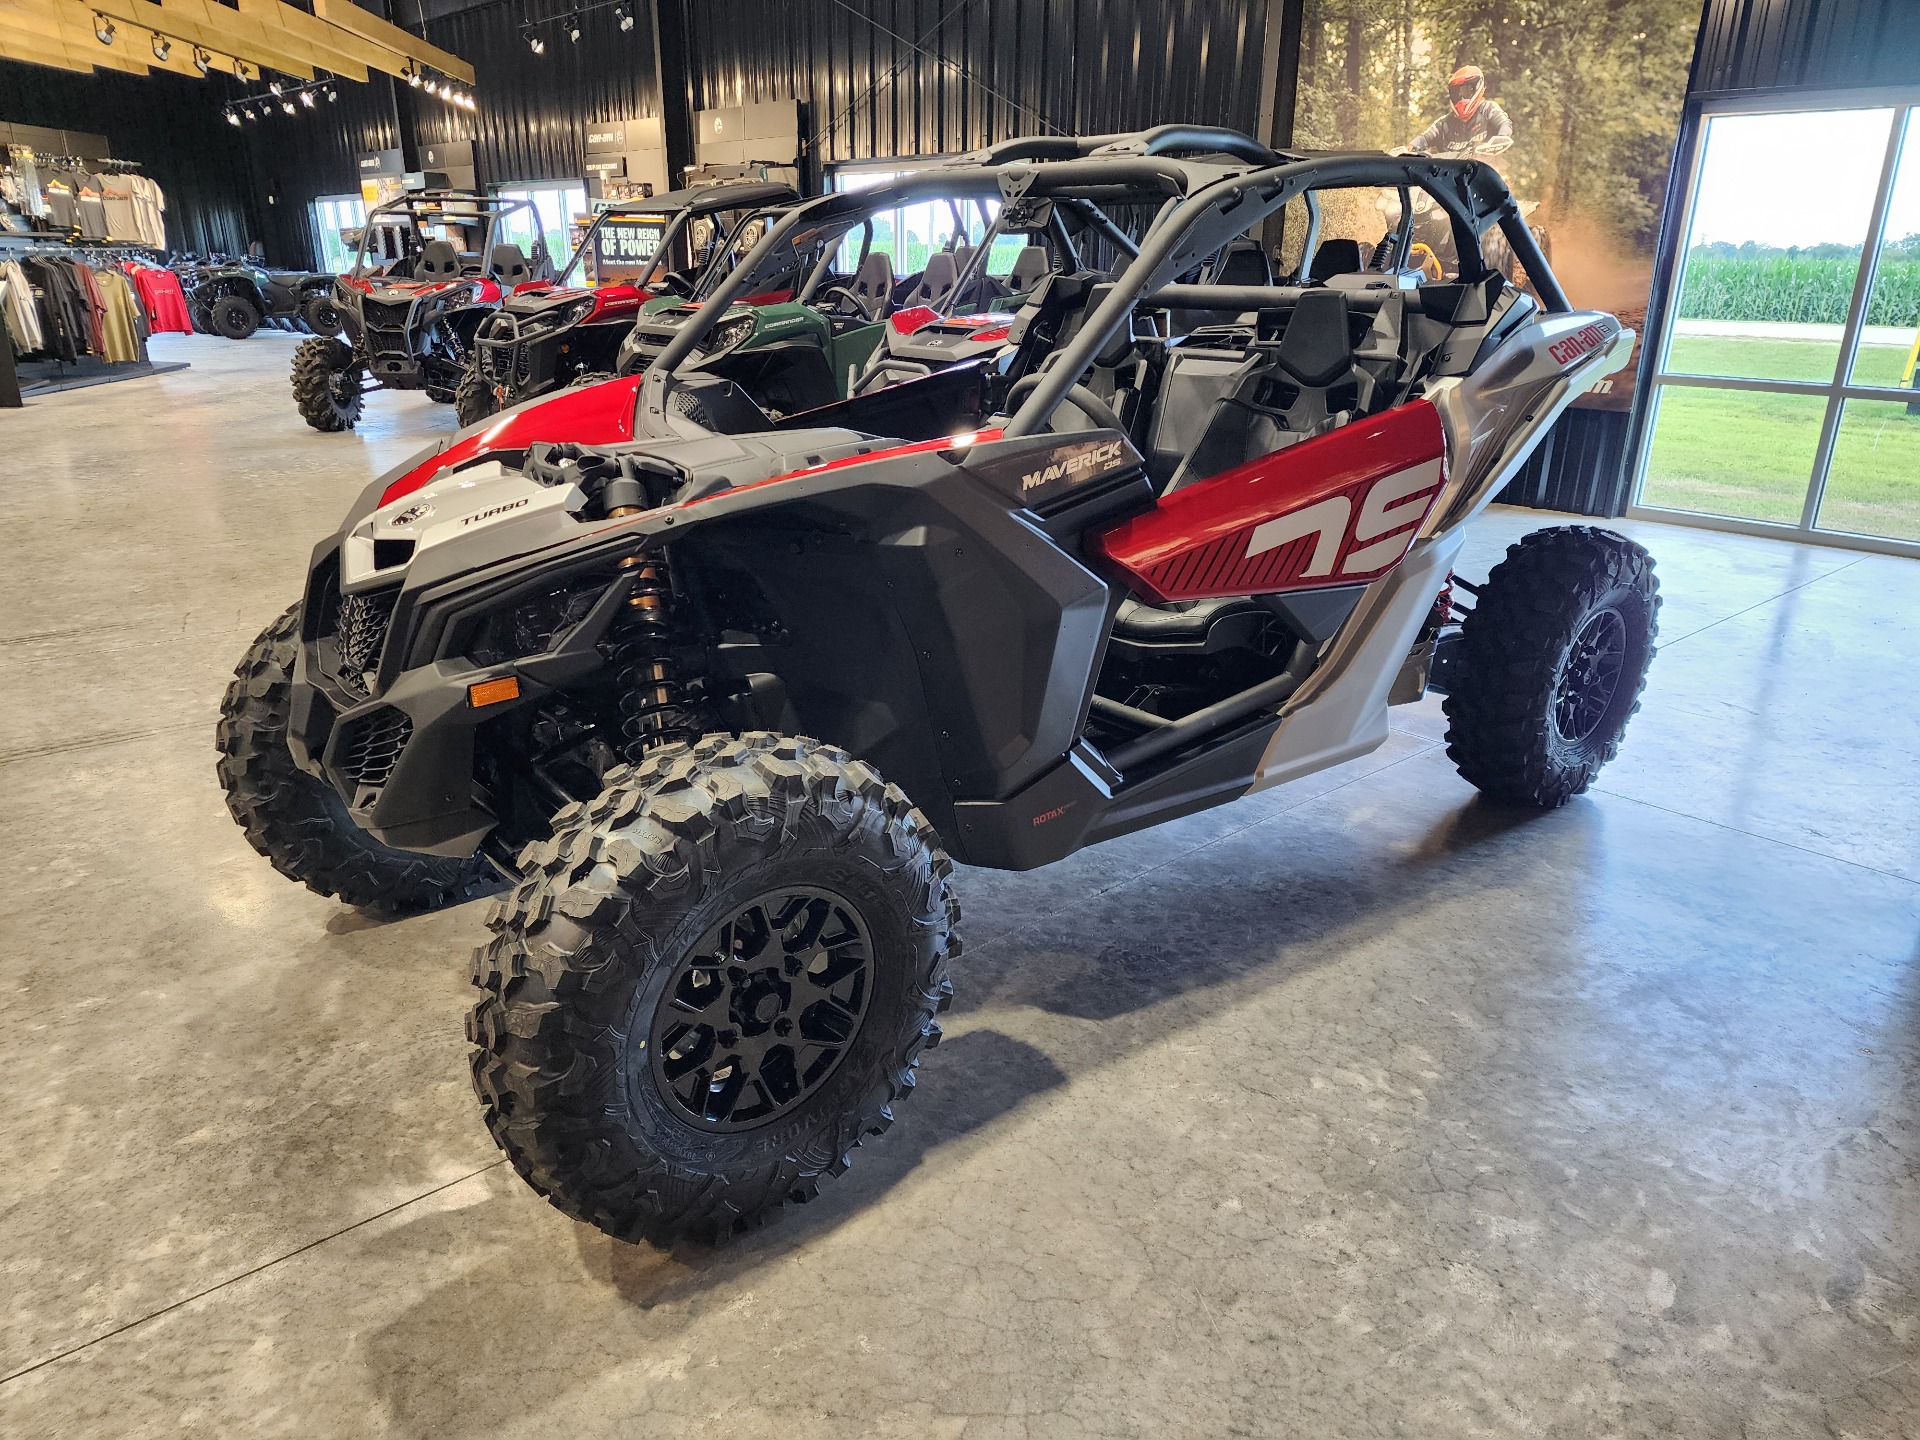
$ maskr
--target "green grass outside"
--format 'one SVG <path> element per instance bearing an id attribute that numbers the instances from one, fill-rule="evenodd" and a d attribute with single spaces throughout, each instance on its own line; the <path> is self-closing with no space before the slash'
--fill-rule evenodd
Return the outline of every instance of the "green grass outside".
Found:
<path id="1" fill-rule="evenodd" d="M 1803 506 L 1825 407 L 1822 398 L 1666 386 L 1662 391 L 1642 497 L 1643 504 L 1729 516 L 1797 524 Z M 1920 415 L 1909 415 L 1903 402 L 1851 401 L 1843 413 L 1819 524 L 1827 529 L 1920 540 Z M 1830 382 L 1837 348 L 1820 342 L 1691 336 L 1673 338 L 1668 367 L 1673 372 Z M 1897 347 L 1862 347 L 1855 371 L 1855 383 L 1897 386 L 1906 353 Z"/>

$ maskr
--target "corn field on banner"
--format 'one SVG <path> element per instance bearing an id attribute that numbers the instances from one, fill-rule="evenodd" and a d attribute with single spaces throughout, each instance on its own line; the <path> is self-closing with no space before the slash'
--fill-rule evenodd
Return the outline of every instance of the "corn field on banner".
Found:
<path id="1" fill-rule="evenodd" d="M 1501 170 L 1573 303 L 1609 311 L 1643 332 L 1658 228 L 1700 15 L 1699 0 L 1306 0 L 1294 142 L 1297 147 L 1403 149 L 1473 155 Z M 1327 230 L 1372 243 L 1384 234 L 1383 218 L 1398 218 L 1386 202 L 1354 200 L 1344 215 L 1327 214 Z M 1624 409 L 1631 401 L 1632 366 L 1586 403 Z M 1434 232 L 1433 249 L 1451 244 Z"/>

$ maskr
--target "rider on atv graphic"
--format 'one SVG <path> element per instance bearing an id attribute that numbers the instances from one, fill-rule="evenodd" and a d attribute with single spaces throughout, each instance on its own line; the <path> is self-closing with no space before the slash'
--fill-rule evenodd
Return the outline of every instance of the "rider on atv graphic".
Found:
<path id="1" fill-rule="evenodd" d="M 1486 97 L 1485 73 L 1476 65 L 1462 65 L 1447 80 L 1449 108 L 1400 153 L 1479 159 L 1504 170 L 1500 158 L 1514 146 L 1512 118 L 1498 102 Z M 1426 271 L 1432 281 L 1455 268 L 1451 228 L 1444 214 L 1416 191 L 1409 261 Z M 1516 275 L 1514 257 L 1496 231 L 1487 236 L 1487 261 L 1508 279 L 1524 286 L 1524 275 Z M 1378 207 L 1390 233 L 1399 228 L 1401 218 L 1398 196 L 1382 196 Z M 1545 253 L 1549 253 L 1547 237 L 1539 227 L 1529 225 Z M 1522 213 L 1530 216 L 1538 202 L 1519 202 Z"/>

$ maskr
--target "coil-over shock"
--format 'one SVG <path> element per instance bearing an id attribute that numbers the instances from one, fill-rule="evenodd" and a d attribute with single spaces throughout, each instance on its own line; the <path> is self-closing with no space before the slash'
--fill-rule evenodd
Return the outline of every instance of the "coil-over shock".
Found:
<path id="1" fill-rule="evenodd" d="M 676 650 L 681 649 L 672 575 L 664 551 L 631 557 L 623 565 L 632 572 L 626 610 L 614 638 L 613 667 L 619 692 L 619 751 L 628 763 L 638 763 L 650 749 L 667 742 L 696 739 L 701 731 L 690 700 L 699 678 L 688 674 Z"/>

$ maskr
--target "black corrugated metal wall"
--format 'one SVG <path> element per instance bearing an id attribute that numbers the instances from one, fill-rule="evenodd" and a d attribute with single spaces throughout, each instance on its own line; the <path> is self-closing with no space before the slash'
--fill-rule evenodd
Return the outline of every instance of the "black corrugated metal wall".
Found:
<path id="1" fill-rule="evenodd" d="M 246 125 L 244 133 L 250 145 L 261 236 L 271 263 L 296 267 L 316 266 L 319 254 L 311 201 L 318 196 L 358 193 L 360 183 L 356 157 L 359 153 L 404 146 L 391 77 L 374 73 L 367 84 L 340 83 L 337 99 L 289 116 L 276 112 Z"/>
<path id="2" fill-rule="evenodd" d="M 547 52 L 535 57 L 520 35 L 519 24 L 534 13 L 515 3 L 489 3 L 428 24 L 428 39 L 475 65 L 480 110 L 470 113 L 400 87 L 413 106 L 419 144 L 473 139 L 479 180 L 487 185 L 582 175 L 585 130 L 592 122 L 661 114 L 652 37 L 643 4 L 633 29 L 622 32 L 610 8 L 583 14 L 581 42 L 566 43 L 555 24 L 546 27 Z"/>
<path id="3" fill-rule="evenodd" d="M 0 121 L 82 131 L 106 136 L 115 158 L 140 161 L 143 171 L 160 183 L 168 198 L 166 221 L 170 246 L 200 253 L 241 251 L 257 231 L 245 143 L 222 118 L 203 81 L 163 72 L 145 77 L 102 71 L 84 74 L 0 60 Z"/>

